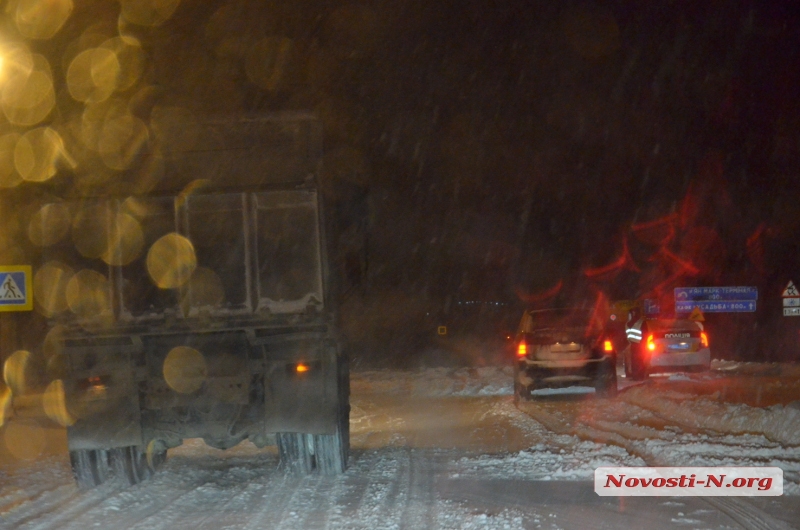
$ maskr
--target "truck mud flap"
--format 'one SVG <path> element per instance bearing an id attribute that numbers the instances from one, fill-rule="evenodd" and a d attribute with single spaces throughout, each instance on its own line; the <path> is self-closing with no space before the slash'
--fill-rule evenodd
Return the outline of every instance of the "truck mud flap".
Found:
<path id="1" fill-rule="evenodd" d="M 289 432 L 316 434 L 334 434 L 337 425 L 339 396 L 337 366 L 337 347 L 331 340 L 287 340 L 264 345 L 265 365 L 265 429 L 266 433 Z"/>

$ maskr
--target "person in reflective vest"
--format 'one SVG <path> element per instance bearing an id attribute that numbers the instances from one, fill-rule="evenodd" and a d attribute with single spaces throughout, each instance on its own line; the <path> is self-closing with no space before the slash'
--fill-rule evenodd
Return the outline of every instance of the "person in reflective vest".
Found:
<path id="1" fill-rule="evenodd" d="M 637 306 L 629 312 L 629 317 L 626 326 L 626 338 L 631 343 L 641 343 L 645 329 L 645 320 L 641 311 Z"/>

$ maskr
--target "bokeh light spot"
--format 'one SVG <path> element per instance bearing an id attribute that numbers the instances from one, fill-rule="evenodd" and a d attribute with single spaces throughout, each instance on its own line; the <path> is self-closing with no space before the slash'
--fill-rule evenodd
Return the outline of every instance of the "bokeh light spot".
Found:
<path id="1" fill-rule="evenodd" d="M 126 90 L 134 85 L 140 78 L 144 69 L 145 63 L 145 55 L 140 43 L 137 39 L 129 37 L 115 37 L 104 42 L 101 46 L 113 52 L 116 57 L 120 67 L 116 84 L 116 89 L 120 91 Z"/>
<path id="2" fill-rule="evenodd" d="M 23 181 L 16 169 L 14 157 L 16 146 L 21 136 L 15 132 L 0 136 L 0 187 L 7 188 L 15 187 Z"/>
<path id="3" fill-rule="evenodd" d="M 196 391 L 201 387 L 207 376 L 207 369 L 205 360 L 202 354 L 198 351 L 192 348 L 185 346 L 177 346 L 168 353 L 163 366 L 164 377 L 167 384 L 175 391 L 184 394 L 188 394 Z"/>
<path id="4" fill-rule="evenodd" d="M 109 232 L 112 219 L 112 215 L 107 206 L 103 204 L 85 206 L 74 217 L 72 225 L 72 239 L 79 253 L 85 257 L 92 259 L 99 258 L 107 254 L 109 247 Z"/>
<path id="5" fill-rule="evenodd" d="M 28 461 L 36 459 L 44 450 L 46 443 L 44 431 L 40 425 L 35 421 L 30 420 L 9 422 L 5 427 L 3 434 L 5 444 L 9 452 L 18 459 Z"/>
<path id="6" fill-rule="evenodd" d="M 143 121 L 129 114 L 106 119 L 98 141 L 97 148 L 104 163 L 111 169 L 120 170 L 128 169 L 146 144 L 149 138 L 149 132 Z"/>
<path id="7" fill-rule="evenodd" d="M 266 90 L 275 91 L 281 87 L 294 60 L 294 44 L 292 40 L 284 37 L 273 37 L 263 38 L 249 49 L 245 58 L 245 69 L 248 79 L 253 83 Z"/>
<path id="8" fill-rule="evenodd" d="M 218 275 L 211 269 L 204 267 L 197 267 L 190 279 L 184 286 L 182 290 L 181 305 L 185 314 L 189 314 L 192 308 L 197 309 L 212 308 L 220 305 L 225 300 L 225 294 L 222 282 Z"/>
<path id="9" fill-rule="evenodd" d="M 66 293 L 67 284 L 75 272 L 67 265 L 57 261 L 52 261 L 47 263 L 35 272 L 33 285 L 34 291 L 34 298 L 37 304 L 37 310 L 45 316 L 50 317 L 54 316 L 64 311 L 68 308 Z"/>
<path id="10" fill-rule="evenodd" d="M 2 428 L 5 423 L 11 415 L 12 411 L 12 393 L 10 388 L 6 387 L 4 388 L 0 388 L 0 428 Z"/>
<path id="11" fill-rule="evenodd" d="M 50 39 L 55 35 L 68 19 L 73 9 L 73 0 L 17 0 L 14 15 L 14 21 L 20 33 L 27 38 L 36 39 Z"/>
<path id="12" fill-rule="evenodd" d="M 153 282 L 161 289 L 178 288 L 189 280 L 197 265 L 196 257 L 193 245 L 187 238 L 176 233 L 171 233 L 163 236 L 154 243 L 149 249 L 146 262 L 148 272 Z"/>
<path id="13" fill-rule="evenodd" d="M 11 390 L 13 394 L 19 395 L 25 392 L 26 384 L 26 370 L 31 356 L 30 352 L 23 350 L 18 350 L 6 359 L 3 368 L 3 378 L 6 384 Z"/>
<path id="14" fill-rule="evenodd" d="M 57 171 L 56 164 L 65 151 L 63 142 L 59 134 L 49 127 L 41 127 L 27 132 L 20 138 L 15 147 L 14 158 L 16 170 L 24 180 L 32 182 L 43 182 L 54 176 Z"/>
<path id="15" fill-rule="evenodd" d="M 75 420 L 69 413 L 67 409 L 63 381 L 57 378 L 48 385 L 43 395 L 43 407 L 46 415 L 52 420 L 62 426 L 66 427 L 73 424 Z"/>
<path id="16" fill-rule="evenodd" d="M 114 52 L 106 48 L 90 48 L 77 55 L 72 61 L 67 71 L 66 79 L 69 92 L 74 99 L 81 102 L 98 102 L 107 100 L 117 87 L 117 81 L 120 71 L 120 65 Z"/>
<path id="17" fill-rule="evenodd" d="M 110 265 L 119 266 L 127 265 L 141 255 L 144 245 L 144 234 L 139 222 L 131 215 L 124 213 L 118 213 L 115 217 L 115 221 L 111 226 L 108 248 L 102 255 L 101 258 Z"/>
<path id="18" fill-rule="evenodd" d="M 84 269 L 73 275 L 67 283 L 66 292 L 67 303 L 70 310 L 79 317 L 86 319 L 111 316 L 111 309 L 109 287 L 109 282 L 105 276 L 93 270 Z"/>
<path id="19" fill-rule="evenodd" d="M 55 106 L 55 93 L 52 80 L 49 71 L 33 70 L 26 74 L 20 73 L 11 77 L 4 82 L 2 89 L 2 106 L 4 114 L 11 123 L 22 126 L 32 126 L 39 123 L 47 117 Z"/>
<path id="20" fill-rule="evenodd" d="M 157 26 L 162 24 L 170 18 L 180 3 L 180 0 L 120 0 L 122 11 L 121 15 L 129 22 L 135 24 L 145 26 Z"/>
<path id="21" fill-rule="evenodd" d="M 31 242 L 36 245 L 42 247 L 50 246 L 62 240 L 68 233 L 71 225 L 71 221 L 69 209 L 64 203 L 52 203 L 44 206 L 32 216 L 28 226 L 28 236 Z"/>

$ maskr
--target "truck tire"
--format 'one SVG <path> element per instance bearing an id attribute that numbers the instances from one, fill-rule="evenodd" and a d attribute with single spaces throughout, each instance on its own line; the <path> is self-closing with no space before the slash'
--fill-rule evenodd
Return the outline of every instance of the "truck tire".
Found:
<path id="1" fill-rule="evenodd" d="M 631 344 L 630 349 L 630 354 L 628 358 L 630 359 L 630 378 L 635 381 L 640 381 L 644 380 L 648 377 L 647 368 L 643 356 L 641 344 Z M 626 366 L 626 377 L 628 373 L 627 363 Z"/>
<path id="2" fill-rule="evenodd" d="M 334 475 L 343 473 L 347 467 L 348 453 L 347 432 L 350 428 L 343 425 L 346 420 L 349 425 L 349 419 L 340 418 L 335 433 L 330 435 L 314 435 L 315 467 L 320 474 L 329 475 Z"/>
<path id="3" fill-rule="evenodd" d="M 345 403 L 341 405 L 334 434 L 315 435 L 302 433 L 277 433 L 276 438 L 281 467 L 285 472 L 298 475 L 308 474 L 315 471 L 325 475 L 334 475 L 342 473 L 346 470 L 349 453 L 349 404 Z"/>
<path id="4" fill-rule="evenodd" d="M 277 446 L 280 462 L 280 468 L 285 472 L 298 475 L 309 474 L 313 468 L 313 455 L 311 446 L 314 444 L 313 435 L 308 435 L 304 433 L 277 433 L 276 438 Z"/>
<path id="5" fill-rule="evenodd" d="M 597 396 L 603 398 L 611 398 L 616 397 L 618 393 L 616 371 L 616 359 L 609 357 L 600 365 L 595 382 L 595 391 Z"/>
<path id="6" fill-rule="evenodd" d="M 113 475 L 110 460 L 109 452 L 106 450 L 78 450 L 74 451 L 70 451 L 70 459 L 73 475 L 80 489 L 90 489 L 99 485 L 106 481 Z"/>
<path id="7" fill-rule="evenodd" d="M 136 446 L 128 446 L 111 450 L 111 461 L 116 475 L 131 485 L 137 484 L 152 477 L 156 470 L 163 464 L 166 459 L 166 451 L 162 451 L 151 455 L 150 461 L 148 461 L 147 453 Z"/>

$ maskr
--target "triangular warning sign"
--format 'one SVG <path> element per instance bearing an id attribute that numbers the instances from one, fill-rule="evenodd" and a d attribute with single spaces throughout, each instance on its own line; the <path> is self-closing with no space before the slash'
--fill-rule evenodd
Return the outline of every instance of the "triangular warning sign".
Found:
<path id="1" fill-rule="evenodd" d="M 22 290 L 21 290 L 11 274 L 7 274 L 0 283 L 0 300 L 20 300 L 25 298 Z"/>
<path id="2" fill-rule="evenodd" d="M 800 293 L 794 283 L 790 280 L 787 285 L 783 291 L 781 296 L 785 298 L 790 297 L 800 297 Z"/>
<path id="3" fill-rule="evenodd" d="M 24 295 L 11 274 L 7 274 L 0 283 L 0 300 L 19 300 L 24 298 Z"/>
<path id="4" fill-rule="evenodd" d="M 688 318 L 693 321 L 701 322 L 705 321 L 703 313 L 700 308 L 699 306 L 695 306 Z"/>

